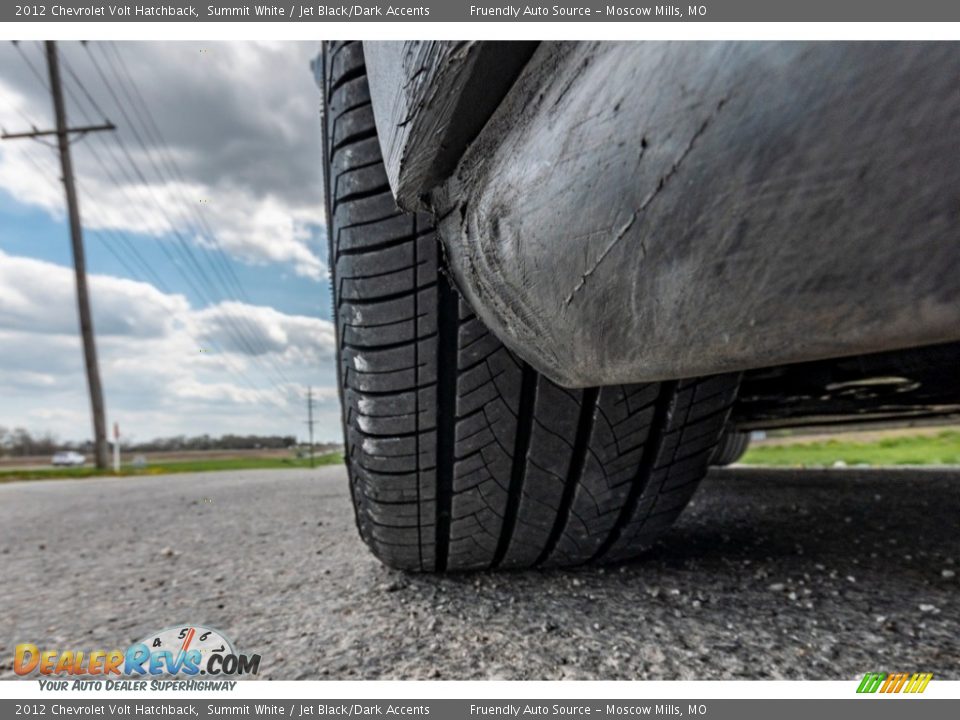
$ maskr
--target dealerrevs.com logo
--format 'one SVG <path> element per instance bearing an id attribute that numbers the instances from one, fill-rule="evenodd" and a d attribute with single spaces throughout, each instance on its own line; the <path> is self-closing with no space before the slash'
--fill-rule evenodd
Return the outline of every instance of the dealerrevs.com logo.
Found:
<path id="1" fill-rule="evenodd" d="M 866 673 L 857 689 L 857 693 L 863 693 L 870 694 L 874 693 L 889 694 L 901 693 L 910 694 L 922 694 L 933 677 L 933 673 Z"/>
<path id="2" fill-rule="evenodd" d="M 41 649 L 36 644 L 22 643 L 15 646 L 14 670 L 17 675 L 24 676 L 33 675 L 61 677 L 82 677 L 88 679 L 96 676 L 155 677 L 237 676 L 256 675 L 259 671 L 260 655 L 248 655 L 237 653 L 232 643 L 220 631 L 197 625 L 182 625 L 168 628 L 148 636 L 124 650 L 114 649 L 73 650 Z"/>

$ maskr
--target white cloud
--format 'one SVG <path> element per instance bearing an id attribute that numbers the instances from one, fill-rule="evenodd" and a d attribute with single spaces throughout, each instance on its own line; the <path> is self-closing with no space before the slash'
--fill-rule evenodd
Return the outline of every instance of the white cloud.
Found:
<path id="1" fill-rule="evenodd" d="M 144 439 L 165 434 L 284 433 L 303 435 L 306 385 L 322 377 L 325 383 L 314 393 L 321 401 L 319 416 L 324 439 L 339 438 L 334 361 L 335 343 L 332 323 L 318 318 L 286 314 L 272 308 L 229 302 L 197 310 L 181 295 L 166 294 L 145 283 L 97 274 L 88 277 L 109 421 L 118 420 L 126 433 Z M 73 272 L 68 267 L 0 252 L 0 347 L 4 348 L 0 377 L 0 425 L 52 431 L 64 439 L 89 438 L 85 377 L 76 319 Z M 232 335 L 231 327 L 242 327 L 259 353 L 254 355 Z"/>
<path id="2" fill-rule="evenodd" d="M 235 43 L 120 43 L 119 52 L 136 86 L 141 87 L 151 114 L 164 139 L 164 156 L 152 142 L 147 117 L 125 103 L 130 122 L 114 103 L 85 51 L 76 43 L 60 43 L 61 54 L 81 76 L 118 131 L 87 138 L 74 146 L 75 170 L 87 228 L 112 229 L 160 236 L 176 232 L 190 242 L 208 246 L 207 227 L 228 255 L 250 265 L 287 264 L 299 275 L 320 281 L 327 273 L 319 241 L 323 224 L 319 130 L 319 96 L 306 65 L 316 46 L 295 43 L 267 44 Z M 60 176 L 54 156 L 30 141 L 0 143 L 0 187 L 22 203 L 41 208 L 58 218 L 63 214 L 62 192 L 50 179 Z M 50 99 L 11 48 L 5 47 L 0 62 L 5 65 L 0 82 L 0 119 L 8 126 L 25 124 L 24 116 L 39 124 L 49 124 Z M 106 59 L 112 52 L 106 44 L 92 44 L 90 52 L 107 72 L 117 93 L 124 92 Z M 73 95 L 67 101 L 77 123 L 86 119 L 74 106 Z M 171 172 L 167 157 L 173 157 L 180 172 Z M 22 49 L 29 54 L 35 50 L 27 43 Z M 132 157 L 139 174 L 127 158 Z"/>
<path id="3" fill-rule="evenodd" d="M 78 332 L 78 321 L 75 306 L 75 280 L 71 270 L 33 259 L 7 255 L 0 250 L 0 328 L 44 334 L 69 334 Z M 150 285 L 127 279 L 105 276 L 93 276 L 90 283 L 96 285 L 93 293 L 97 316 L 97 332 L 102 335 L 153 337 L 167 334 L 175 317 L 189 310 L 188 302 L 182 295 L 166 295 Z M 57 307 L 58 313 L 50 313 L 50 307 Z"/>
<path id="4" fill-rule="evenodd" d="M 311 228 L 323 225 L 323 214 L 319 199 L 315 208 L 291 208 L 273 196 L 266 196 L 255 201 L 245 193 L 228 189 L 215 195 L 209 205 L 214 227 L 219 228 L 217 236 L 224 249 L 231 254 L 252 263 L 290 263 L 297 274 L 317 280 L 324 278 L 328 269 L 310 247 L 313 236 Z M 238 214 L 233 211 L 237 207 L 250 207 L 247 214 Z"/>
<path id="5" fill-rule="evenodd" d="M 144 117 L 135 111 L 132 118 L 149 150 L 143 148 L 79 42 L 58 43 L 64 65 L 78 74 L 118 131 L 90 136 L 72 146 L 85 228 L 121 230 L 162 237 L 178 233 L 186 242 L 207 247 L 207 226 L 230 258 L 255 266 L 274 265 L 273 276 L 282 272 L 316 280 L 325 277 L 319 124 L 320 97 L 307 66 L 318 45 L 301 43 L 118 43 L 117 69 L 127 69 L 163 136 L 163 152 L 178 165 L 173 173 L 144 130 Z M 161 435 L 207 433 L 305 433 L 305 385 L 314 383 L 322 439 L 339 439 L 333 329 L 328 321 L 230 301 L 196 309 L 184 295 L 166 293 L 148 284 L 105 274 L 89 276 L 101 373 L 110 423 L 117 419 L 126 432 L 144 439 Z M 0 251 L 0 424 L 56 433 L 65 440 L 90 437 L 87 389 L 79 339 L 72 269 L 12 254 Z M 0 142 L 0 187 L 18 202 L 64 219 L 57 154 L 33 141 Z M 8 43 L 0 45 L 0 122 L 6 130 L 51 125 L 50 97 Z M 76 103 L 84 97 L 68 71 L 68 112 L 73 123 L 100 122 L 101 116 L 86 118 Z M 114 52 L 107 43 L 89 45 L 117 92 L 124 92 L 105 53 Z M 42 57 L 35 42 L 21 45 L 43 71 Z M 238 326 L 247 340 L 236 339 Z"/>

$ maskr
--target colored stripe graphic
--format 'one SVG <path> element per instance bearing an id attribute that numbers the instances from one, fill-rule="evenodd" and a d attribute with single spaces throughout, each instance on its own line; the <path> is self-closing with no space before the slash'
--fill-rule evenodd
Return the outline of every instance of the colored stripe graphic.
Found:
<path id="1" fill-rule="evenodd" d="M 909 685 L 904 691 L 910 693 L 922 693 L 932 678 L 932 673 L 921 673 L 917 674 L 914 674 Z"/>
<path id="2" fill-rule="evenodd" d="M 857 690 L 857 693 L 876 693 L 880 686 L 885 677 L 885 674 L 881 673 L 866 673 L 860 685 Z"/>
<path id="3" fill-rule="evenodd" d="M 933 673 L 866 673 L 857 689 L 857 693 L 869 694 L 878 692 L 882 694 L 905 693 L 915 694 L 923 693 L 933 676 Z"/>

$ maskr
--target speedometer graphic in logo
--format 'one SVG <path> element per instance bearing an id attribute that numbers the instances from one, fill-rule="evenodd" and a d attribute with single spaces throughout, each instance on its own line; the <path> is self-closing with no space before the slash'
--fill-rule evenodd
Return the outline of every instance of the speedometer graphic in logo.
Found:
<path id="1" fill-rule="evenodd" d="M 140 643 L 147 647 L 152 655 L 166 653 L 173 661 L 170 666 L 179 667 L 182 661 L 189 657 L 195 667 L 206 668 L 213 654 L 223 657 L 236 655 L 231 642 L 218 630 L 200 625 L 182 625 L 167 628 L 144 638 Z"/>

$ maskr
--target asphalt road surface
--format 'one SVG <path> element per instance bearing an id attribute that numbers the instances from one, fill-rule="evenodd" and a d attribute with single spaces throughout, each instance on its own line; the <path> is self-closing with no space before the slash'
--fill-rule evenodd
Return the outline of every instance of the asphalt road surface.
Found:
<path id="1" fill-rule="evenodd" d="M 868 671 L 927 671 L 942 679 L 960 679 L 960 471 L 868 470 L 817 471 L 727 470 L 713 472 L 668 538 L 637 562 L 604 568 L 433 577 L 404 575 L 379 565 L 355 535 L 343 468 L 329 467 L 314 470 L 253 471 L 78 481 L 40 481 L 0 485 L 0 677 L 11 678 L 14 645 L 22 641 L 59 649 L 121 648 L 161 628 L 187 622 L 221 629 L 242 652 L 261 654 L 261 678 L 623 679 L 695 679 L 724 678 L 853 679 Z"/>

